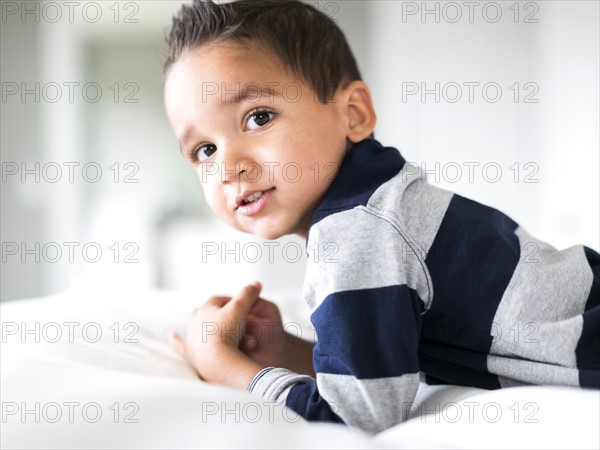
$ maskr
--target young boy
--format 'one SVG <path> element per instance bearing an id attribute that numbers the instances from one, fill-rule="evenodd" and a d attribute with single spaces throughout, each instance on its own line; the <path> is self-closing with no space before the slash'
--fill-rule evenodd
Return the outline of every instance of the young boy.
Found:
<path id="1" fill-rule="evenodd" d="M 260 298 L 260 283 L 247 286 L 235 297 L 214 297 L 191 314 L 186 342 L 172 332 L 170 341 L 206 381 L 244 388 L 269 400 L 282 402 L 308 420 L 341 422 L 375 433 L 403 421 L 421 380 L 491 389 L 528 384 L 551 384 L 600 388 L 600 254 L 580 245 L 559 251 L 534 238 L 502 212 L 433 186 L 393 148 L 385 147 L 372 138 L 376 120 L 370 94 L 342 33 L 331 20 L 308 5 L 294 1 L 243 1 L 221 5 L 196 0 L 192 5 L 182 7 L 169 36 L 170 55 L 165 68 L 165 101 L 168 116 L 184 155 L 197 169 L 209 205 L 220 218 L 236 229 L 272 240 L 293 233 L 306 238 L 308 261 L 304 294 L 319 341 L 316 345 L 281 332 L 274 336 L 272 324 L 282 322 L 276 306 Z M 206 333 L 205 323 L 218 324 L 218 333 Z"/>

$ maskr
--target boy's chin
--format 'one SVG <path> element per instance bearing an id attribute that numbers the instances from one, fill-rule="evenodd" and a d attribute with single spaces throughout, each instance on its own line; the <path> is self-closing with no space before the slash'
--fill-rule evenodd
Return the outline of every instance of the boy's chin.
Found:
<path id="1" fill-rule="evenodd" d="M 272 230 L 255 230 L 253 231 L 246 231 L 249 233 L 253 235 L 261 238 L 265 240 L 275 240 L 280 238 L 286 235 L 288 233 L 284 233 L 280 231 Z"/>
<path id="2" fill-rule="evenodd" d="M 240 229 L 239 231 L 256 236 L 265 240 L 274 240 L 278 239 L 287 235 L 293 234 L 289 230 L 285 230 L 281 228 L 262 227 L 258 226 L 248 229 Z"/>
<path id="3" fill-rule="evenodd" d="M 267 240 L 275 240 L 287 236 L 296 236 L 305 237 L 305 233 L 301 232 L 305 227 L 285 218 L 277 217 L 279 218 L 262 218 L 261 220 L 257 220 L 244 223 L 241 221 L 226 221 L 226 223 L 238 231 L 258 237 Z"/>

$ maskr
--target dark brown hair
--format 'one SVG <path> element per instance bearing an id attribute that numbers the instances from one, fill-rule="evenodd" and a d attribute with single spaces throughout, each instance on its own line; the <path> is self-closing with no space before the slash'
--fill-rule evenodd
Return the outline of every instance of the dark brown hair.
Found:
<path id="1" fill-rule="evenodd" d="M 308 4 L 293 0 L 243 0 L 227 3 L 217 4 L 212 1 L 194 0 L 192 4 L 183 6 L 173 20 L 171 29 L 167 38 L 168 48 L 168 56 L 164 68 L 164 79 L 168 74 L 169 69 L 185 51 L 205 44 L 217 42 L 232 42 L 242 44 L 258 44 L 273 53 L 291 73 L 314 90 L 320 102 L 325 103 L 332 98 L 337 89 L 361 78 L 357 64 L 343 33 L 332 19 Z"/>

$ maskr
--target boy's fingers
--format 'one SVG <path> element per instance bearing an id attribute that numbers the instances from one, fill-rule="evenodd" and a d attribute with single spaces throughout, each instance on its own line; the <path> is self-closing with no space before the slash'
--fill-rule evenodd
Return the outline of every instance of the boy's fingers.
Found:
<path id="1" fill-rule="evenodd" d="M 199 306 L 193 309 L 191 313 L 189 314 L 192 319 L 197 313 L 201 311 L 207 307 L 214 307 L 220 309 L 231 300 L 231 297 L 221 296 L 214 296 L 209 298 L 208 298 L 204 305 Z"/>
<path id="2" fill-rule="evenodd" d="M 267 301 L 261 298 L 259 298 L 252 306 L 250 311 L 250 315 L 251 314 L 258 316 L 261 316 L 266 306 Z"/>
<path id="3" fill-rule="evenodd" d="M 184 341 L 180 338 L 178 334 L 173 331 L 169 331 L 167 334 L 168 341 L 170 346 L 178 353 L 182 356 L 187 358 L 186 345 Z"/>
<path id="4" fill-rule="evenodd" d="M 257 341 L 255 337 L 251 336 L 245 335 L 241 342 L 241 348 L 247 351 L 252 351 L 256 349 L 257 347 Z"/>
<path id="5" fill-rule="evenodd" d="M 169 331 L 167 334 L 167 338 L 170 346 L 186 360 L 194 369 L 201 380 L 204 380 L 188 356 L 186 342 L 182 339 L 181 339 L 177 333 L 173 331 Z"/>
<path id="6" fill-rule="evenodd" d="M 266 317 L 275 315 L 279 311 L 277 307 L 274 303 L 269 301 L 262 298 L 259 298 L 253 305 L 250 311 L 250 313 L 255 315 L 259 317 Z"/>
<path id="7" fill-rule="evenodd" d="M 229 301 L 225 307 L 235 309 L 237 317 L 245 322 L 248 315 L 253 305 L 257 300 L 262 287 L 259 281 L 246 286 L 236 295 Z"/>
<path id="8" fill-rule="evenodd" d="M 206 302 L 206 305 L 210 305 L 220 307 L 218 308 L 222 307 L 231 300 L 231 297 L 223 296 L 212 296 L 214 297 L 210 297 Z"/>

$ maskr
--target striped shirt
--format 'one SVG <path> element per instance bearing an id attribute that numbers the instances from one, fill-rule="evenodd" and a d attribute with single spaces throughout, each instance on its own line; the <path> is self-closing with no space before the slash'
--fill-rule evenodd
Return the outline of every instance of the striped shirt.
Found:
<path id="1" fill-rule="evenodd" d="M 522 385 L 563 385 L 600 388 L 600 255 L 586 246 L 574 246 L 561 251 L 533 237 L 502 212 L 427 183 L 421 169 L 406 162 L 398 151 L 369 138 L 351 148 L 313 218 L 307 240 L 308 261 L 304 291 L 318 339 L 313 355 L 316 379 L 281 368 L 264 368 L 252 381 L 247 389 L 269 400 L 281 402 L 308 420 L 342 422 L 375 434 L 405 420 L 421 380 L 431 384 L 449 384 L 492 389 Z"/>

